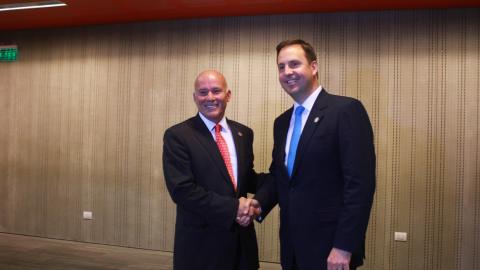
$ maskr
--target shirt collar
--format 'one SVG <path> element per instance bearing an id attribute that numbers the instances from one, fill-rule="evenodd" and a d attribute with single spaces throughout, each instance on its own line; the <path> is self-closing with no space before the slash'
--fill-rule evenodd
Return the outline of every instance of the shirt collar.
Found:
<path id="1" fill-rule="evenodd" d="M 216 124 L 217 123 L 213 122 L 205 117 L 200 111 L 199 114 L 200 117 L 207 127 L 209 131 L 215 130 L 214 129 L 214 128 Z M 226 119 L 226 117 L 224 116 L 219 123 L 222 127 L 223 130 L 229 131 L 229 128 Z"/>
<path id="2" fill-rule="evenodd" d="M 323 87 L 320 85 L 302 104 L 297 104 L 299 103 L 294 102 L 294 111 L 298 106 L 302 105 L 305 109 L 307 111 L 311 111 L 312 108 L 317 98 L 321 91 L 322 91 Z"/>

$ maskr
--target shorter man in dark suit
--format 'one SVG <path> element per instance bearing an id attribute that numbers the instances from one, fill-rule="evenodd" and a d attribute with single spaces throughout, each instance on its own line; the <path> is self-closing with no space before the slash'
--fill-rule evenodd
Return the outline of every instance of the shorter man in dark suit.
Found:
<path id="1" fill-rule="evenodd" d="M 237 215 L 245 210 L 247 192 L 254 193 L 256 188 L 256 175 L 253 169 L 253 133 L 251 129 L 239 123 L 225 118 L 224 114 L 231 95 L 224 77 L 219 71 L 209 70 L 200 73 L 196 79 L 193 99 L 198 109 L 197 115 L 166 130 L 164 137 L 163 166 L 166 185 L 171 196 L 177 207 L 174 246 L 174 270 L 254 270 L 259 268 L 257 241 L 253 224 L 243 227 L 236 223 Z"/>
<path id="2" fill-rule="evenodd" d="M 293 98 L 294 105 L 274 121 L 274 142 L 270 172 L 271 179 L 257 193 L 252 205 L 261 210 L 260 219 L 264 218 L 278 202 L 280 207 L 280 230 L 281 262 L 284 270 L 352 270 L 363 263 L 365 236 L 375 188 L 375 157 L 372 128 L 367 114 L 361 103 L 356 99 L 329 94 L 318 82 L 318 67 L 317 58 L 312 46 L 303 40 L 286 40 L 277 45 L 277 65 L 280 83 L 287 94 Z M 242 224 L 248 224 L 248 219 L 240 218 Z"/>

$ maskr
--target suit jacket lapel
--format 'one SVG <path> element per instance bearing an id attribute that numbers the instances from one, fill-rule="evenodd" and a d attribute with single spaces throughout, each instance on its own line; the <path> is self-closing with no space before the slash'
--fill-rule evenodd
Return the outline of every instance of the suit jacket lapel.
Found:
<path id="1" fill-rule="evenodd" d="M 211 133 L 207 127 L 198 114 L 197 115 L 194 122 L 195 134 L 199 141 L 201 145 L 205 150 L 206 152 L 210 153 L 209 155 L 212 159 L 212 161 L 215 165 L 220 171 L 224 177 L 225 181 L 231 185 L 232 185 L 230 179 L 227 168 L 221 155 L 217 145 Z"/>
<path id="2" fill-rule="evenodd" d="M 245 141 L 243 138 L 244 134 L 235 127 L 237 126 L 232 125 L 230 121 L 227 118 L 227 122 L 232 133 L 233 141 L 234 141 L 237 159 L 237 194 L 240 189 L 242 184 L 244 184 L 242 180 L 249 180 L 247 179 L 241 179 L 242 177 L 242 172 L 244 171 L 245 167 L 245 159 L 246 161 L 244 149 L 246 149 L 244 145 Z"/>
<path id="3" fill-rule="evenodd" d="M 295 158 L 295 162 L 292 174 L 292 176 L 295 175 L 296 171 L 301 163 L 304 156 L 309 143 L 312 136 L 315 132 L 317 128 L 322 121 L 324 116 L 323 111 L 324 108 L 327 107 L 328 101 L 328 93 L 323 88 L 314 104 L 307 120 L 303 129 L 299 142 Z"/>
<path id="4" fill-rule="evenodd" d="M 279 146 L 280 151 L 278 151 L 278 164 L 281 165 L 282 178 L 283 179 L 289 180 L 288 172 L 286 167 L 285 164 L 286 153 L 285 152 L 286 143 L 288 131 L 290 125 L 290 121 L 293 111 L 293 107 L 286 111 L 286 112 L 282 117 L 284 118 L 279 119 L 277 128 L 279 136 L 279 142 L 281 143 Z"/>

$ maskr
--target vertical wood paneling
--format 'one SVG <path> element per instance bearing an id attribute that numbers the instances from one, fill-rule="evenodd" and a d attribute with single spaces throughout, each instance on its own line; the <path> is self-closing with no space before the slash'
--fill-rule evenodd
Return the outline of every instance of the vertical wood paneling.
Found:
<path id="1" fill-rule="evenodd" d="M 367 234 L 367 257 L 363 269 L 381 270 L 454 269 L 476 269 L 480 267 L 480 182 L 479 140 L 480 110 L 480 13 L 478 9 L 465 10 L 433 10 L 262 16 L 207 19 L 0 33 L 20 45 L 20 61 L 0 64 L 0 126 L 0 145 L 4 150 L 0 154 L 0 231 L 38 236 L 170 251 L 173 247 L 175 208 L 164 185 L 161 155 L 163 133 L 166 128 L 195 114 L 196 110 L 192 97 L 194 77 L 203 69 L 214 68 L 223 70 L 233 94 L 226 115 L 250 126 L 255 132 L 254 150 L 256 171 L 267 171 L 271 159 L 273 119 L 293 103 L 282 90 L 277 79 L 275 46 L 280 40 L 299 37 L 311 42 L 318 51 L 319 81 L 331 93 L 352 96 L 361 100 L 367 109 L 374 129 L 377 160 L 377 190 Z M 257 228 L 261 260 L 279 262 L 279 212 L 275 210 Z M 396 242 L 393 238 L 395 230 L 408 232 L 408 242 Z M 93 221 L 84 221 L 81 217 L 83 210 L 93 211 Z"/>
<path id="2" fill-rule="evenodd" d="M 469 181 L 467 185 L 473 188 L 467 190 L 473 190 L 474 193 L 469 192 L 472 199 L 473 215 L 465 215 L 471 217 L 471 223 L 473 226 L 473 236 L 466 241 L 471 241 L 469 246 L 473 247 L 471 253 L 472 255 L 471 263 L 466 266 L 475 269 L 480 268 L 480 256 L 476 256 L 480 253 L 480 157 L 480 106 L 477 105 L 480 100 L 480 74 L 480 28 L 471 26 L 480 24 L 480 9 L 470 13 L 474 15 L 467 19 L 469 43 L 467 41 L 467 50 L 474 56 L 467 57 L 469 70 L 467 78 L 469 78 L 467 83 L 469 96 L 469 112 L 468 117 L 471 117 L 469 137 L 472 147 L 469 147 L 469 160 L 468 164 L 471 165 L 466 168 L 473 182 Z"/>

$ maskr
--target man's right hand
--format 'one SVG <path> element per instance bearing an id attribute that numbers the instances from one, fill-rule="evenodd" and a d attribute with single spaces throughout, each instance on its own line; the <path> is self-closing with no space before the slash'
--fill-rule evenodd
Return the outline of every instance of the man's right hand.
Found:
<path id="1" fill-rule="evenodd" d="M 240 225 L 245 227 L 249 225 L 252 221 L 254 219 L 257 217 L 261 214 L 261 210 L 260 205 L 258 201 L 254 199 L 249 199 L 242 197 L 240 198 L 239 199 L 239 207 L 237 213 L 236 222 Z"/>

